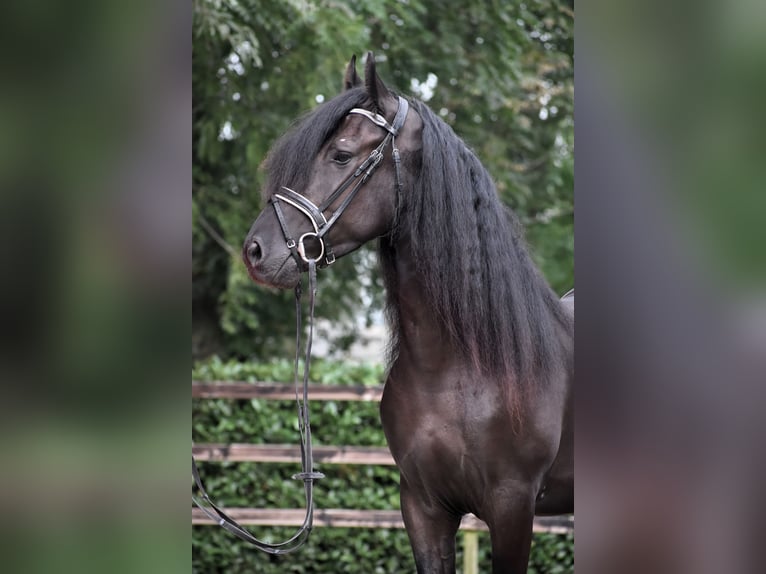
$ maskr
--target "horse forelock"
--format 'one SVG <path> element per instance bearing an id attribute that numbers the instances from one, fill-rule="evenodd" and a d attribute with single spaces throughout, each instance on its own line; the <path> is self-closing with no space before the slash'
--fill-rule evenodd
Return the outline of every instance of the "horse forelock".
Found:
<path id="1" fill-rule="evenodd" d="M 338 128 L 339 124 L 353 107 L 370 107 L 369 99 L 363 88 L 355 88 L 344 92 L 317 107 L 297 120 L 285 134 L 274 144 L 263 165 L 267 175 L 266 185 L 262 188 L 262 196 L 265 201 L 283 185 L 300 190 L 305 188 L 309 181 L 312 164 L 326 142 Z"/>

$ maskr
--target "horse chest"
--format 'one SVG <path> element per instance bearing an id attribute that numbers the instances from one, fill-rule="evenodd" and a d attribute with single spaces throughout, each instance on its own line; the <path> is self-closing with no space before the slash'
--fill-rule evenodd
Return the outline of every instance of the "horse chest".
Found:
<path id="1" fill-rule="evenodd" d="M 437 429 L 417 425 L 407 439 L 396 443 L 391 447 L 402 477 L 414 491 L 419 492 L 421 498 L 451 509 L 458 514 L 470 511 L 480 497 L 482 488 L 476 489 L 476 485 L 485 484 L 481 464 L 469 450 L 463 436 L 449 429 Z"/>
<path id="2" fill-rule="evenodd" d="M 467 400 L 463 395 L 448 393 L 399 393 L 392 388 L 386 388 L 381 405 L 381 417 L 389 446 L 404 479 L 427 498 L 434 498 L 458 512 L 472 511 L 483 495 L 485 485 L 490 480 L 499 457 L 495 450 L 501 444 L 487 445 L 492 419 L 489 400 L 485 405 L 481 400 Z"/>

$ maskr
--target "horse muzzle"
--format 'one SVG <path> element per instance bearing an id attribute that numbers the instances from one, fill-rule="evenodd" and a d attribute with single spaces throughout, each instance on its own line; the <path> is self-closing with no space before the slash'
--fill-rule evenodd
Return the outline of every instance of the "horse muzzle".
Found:
<path id="1" fill-rule="evenodd" d="M 283 289 L 294 288 L 300 280 L 301 272 L 293 259 L 289 250 L 283 249 L 281 245 L 275 246 L 274 253 L 270 252 L 271 248 L 257 236 L 249 237 L 243 246 L 242 253 L 242 258 L 251 279 L 257 283 L 267 286 Z"/>

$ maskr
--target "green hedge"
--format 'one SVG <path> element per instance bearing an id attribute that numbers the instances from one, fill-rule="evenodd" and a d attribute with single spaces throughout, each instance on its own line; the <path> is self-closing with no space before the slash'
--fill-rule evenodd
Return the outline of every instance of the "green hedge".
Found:
<path id="1" fill-rule="evenodd" d="M 397 529 L 362 529 L 316 528 L 305 546 L 294 554 L 276 557 L 258 551 L 218 527 L 193 526 L 193 571 L 199 573 L 243 573 L 276 574 L 297 572 L 314 573 L 376 573 L 415 572 L 415 566 L 405 531 Z M 193 441 L 200 442 L 297 443 L 298 437 L 295 401 L 195 399 L 193 403 Z M 213 499 L 228 507 L 300 508 L 304 504 L 302 484 L 289 478 L 298 470 L 298 464 L 246 463 L 210 463 L 200 464 L 202 477 Z M 394 467 L 355 465 L 316 465 L 326 476 L 314 490 L 318 508 L 399 509 L 398 472 Z M 314 444 L 370 446 L 385 446 L 385 440 L 379 420 L 377 403 L 357 402 L 314 401 L 310 404 Z M 197 380 L 292 381 L 292 364 L 287 361 L 259 364 L 227 362 L 214 359 L 194 367 L 192 377 Z M 574 572 L 573 535 L 536 534 L 534 538 L 529 573 L 570 573 Z M 382 383 L 383 367 L 316 361 L 312 365 L 312 382 L 331 385 L 350 384 L 376 385 Z M 251 531 L 260 537 L 274 541 L 286 539 L 295 529 L 271 527 L 252 527 Z M 490 572 L 488 534 L 480 533 L 480 572 Z M 458 536 L 458 565 L 462 564 L 461 536 Z"/>

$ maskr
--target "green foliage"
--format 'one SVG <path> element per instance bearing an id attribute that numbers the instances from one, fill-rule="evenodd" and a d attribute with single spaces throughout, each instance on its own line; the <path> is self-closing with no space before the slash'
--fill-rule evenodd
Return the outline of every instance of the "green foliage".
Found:
<path id="1" fill-rule="evenodd" d="M 213 572 L 274 574 L 288 572 L 334 573 L 341 572 L 375 573 L 414 572 L 415 568 L 406 534 L 403 530 L 318 528 L 313 531 L 308 544 L 295 554 L 273 557 L 252 549 L 217 526 L 193 527 L 193 572 Z M 297 443 L 298 436 L 295 401 L 231 400 L 193 400 L 193 439 L 198 442 Z M 211 495 L 226 507 L 300 508 L 304 504 L 302 484 L 289 479 L 299 465 L 255 463 L 201 463 L 200 471 Z M 398 472 L 393 466 L 316 465 L 326 476 L 314 491 L 318 508 L 399 509 Z M 380 446 L 386 445 L 379 419 L 377 404 L 364 402 L 315 402 L 310 403 L 313 435 L 317 444 Z M 214 359 L 195 366 L 191 375 L 197 380 L 292 381 L 291 362 L 247 363 Z M 534 537 L 529 572 L 534 574 L 573 573 L 573 536 L 539 534 Z M 382 383 L 383 371 L 379 365 L 349 365 L 317 360 L 312 365 L 312 382 L 323 384 L 353 384 L 374 385 Z M 253 527 L 252 532 L 257 536 L 274 541 L 286 539 L 295 530 L 273 527 Z M 479 538 L 480 572 L 490 571 L 489 535 L 482 533 Z M 462 550 L 459 546 L 458 563 L 462 563 Z"/>
<path id="2" fill-rule="evenodd" d="M 225 356 L 265 358 L 288 348 L 292 333 L 292 295 L 252 286 L 236 253 L 261 206 L 259 192 L 263 177 L 258 168 L 275 139 L 301 114 L 336 94 L 341 87 L 344 67 L 351 55 L 375 51 L 381 75 L 394 89 L 426 100 L 474 149 L 495 179 L 502 199 L 516 211 L 526 228 L 536 258 L 555 290 L 562 293 L 573 284 L 573 9 L 571 3 L 545 0 L 518 3 L 417 0 L 292 0 L 284 2 L 257 0 L 195 0 L 193 23 L 193 253 L 194 357 L 218 353 Z M 324 293 L 318 313 L 353 333 L 354 315 L 381 307 L 381 286 L 370 251 L 364 250 L 342 260 L 320 278 Z M 362 286 L 373 301 L 369 305 L 361 298 Z"/>

